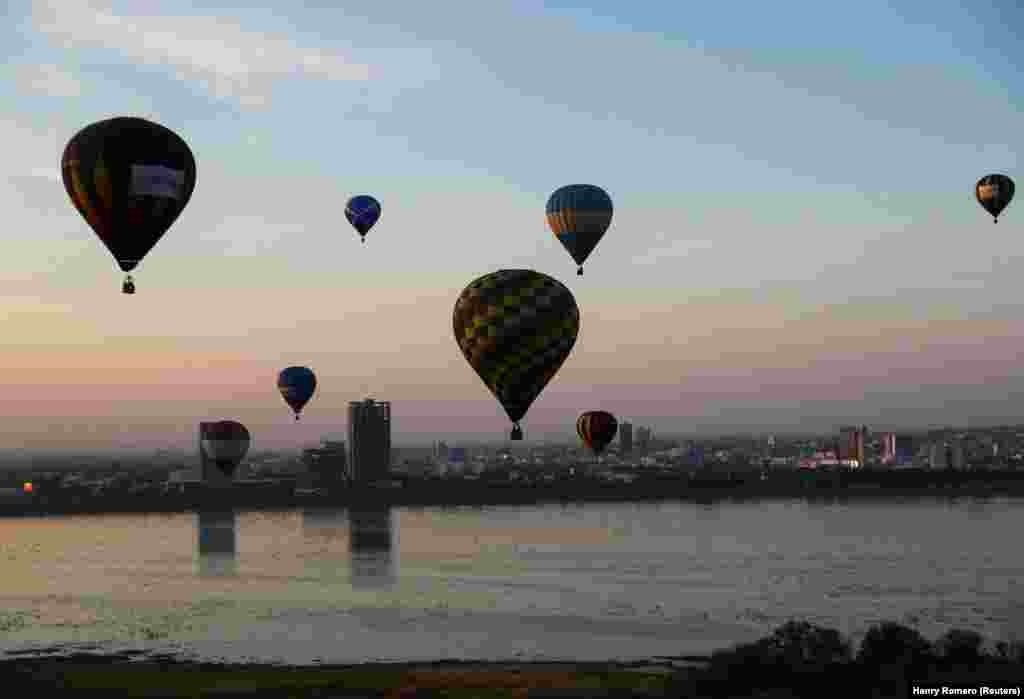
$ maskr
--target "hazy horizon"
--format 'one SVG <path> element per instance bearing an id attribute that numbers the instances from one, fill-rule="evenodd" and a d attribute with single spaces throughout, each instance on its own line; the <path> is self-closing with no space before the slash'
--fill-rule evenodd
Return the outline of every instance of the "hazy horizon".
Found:
<path id="1" fill-rule="evenodd" d="M 369 396 L 392 401 L 394 443 L 505 439 L 508 418 L 461 355 L 452 335 L 452 306 L 466 283 L 494 269 L 528 267 L 558 278 L 573 291 L 582 312 L 576 349 L 522 421 L 527 443 L 570 439 L 580 411 L 601 408 L 660 434 L 826 432 L 846 423 L 900 429 L 1016 423 L 1024 400 L 1023 203 L 1013 202 L 995 226 L 974 200 L 973 185 L 982 174 L 1005 173 L 1018 181 L 1024 56 L 1015 28 L 1024 27 L 1024 9 L 1013 3 L 907 2 L 899 11 L 878 0 L 839 7 L 801 0 L 739 10 L 733 5 L 665 6 L 523 2 L 459 3 L 354 2 L 344 10 L 277 4 L 275 10 L 225 6 L 205 13 L 186 1 L 151 6 L 93 0 L 11 0 L 3 40 L 0 122 L 7 234 L 0 239 L 0 316 L 6 318 L 0 352 L 0 448 L 42 450 L 191 448 L 201 419 L 238 419 L 250 429 L 254 449 L 300 449 L 344 428 L 346 403 Z M 118 267 L 64 193 L 58 162 L 67 140 L 88 123 L 124 113 L 152 119 L 182 135 L 195 154 L 199 172 L 193 201 L 135 272 L 138 294 L 122 296 Z M 616 203 L 613 223 L 581 276 L 544 221 L 549 192 L 574 181 L 601 185 Z M 297 363 L 315 369 L 320 387 L 297 424 L 274 386 L 278 370 Z M 364 246 L 341 214 L 346 198 L 373 193 L 384 207 Z"/>

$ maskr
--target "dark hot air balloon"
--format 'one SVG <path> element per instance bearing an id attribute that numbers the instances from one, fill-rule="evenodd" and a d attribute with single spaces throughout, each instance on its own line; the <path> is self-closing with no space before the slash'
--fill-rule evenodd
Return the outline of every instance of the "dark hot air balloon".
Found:
<path id="1" fill-rule="evenodd" d="M 520 422 L 533 402 L 569 356 L 579 330 L 580 314 L 573 295 L 561 282 L 533 270 L 501 270 L 476 279 L 465 288 L 456 302 L 453 317 L 454 333 L 460 349 L 469 363 L 499 401 L 514 424 L 510 439 L 522 440 Z"/>
<path id="2" fill-rule="evenodd" d="M 158 124 L 136 117 L 117 117 L 92 124 L 79 131 L 67 144 L 62 157 L 62 174 L 65 187 L 75 206 L 126 273 L 134 269 L 177 219 L 192 196 L 196 180 L 196 164 L 191 150 L 177 134 Z M 130 274 L 126 276 L 123 286 L 124 293 L 134 293 L 134 283 Z"/>
<path id="3" fill-rule="evenodd" d="M 243 425 L 235 421 L 228 420 L 206 424 L 201 437 L 201 447 L 206 455 L 222 473 L 229 478 L 233 476 L 235 471 L 247 452 L 251 441 L 249 432 Z"/>
<path id="4" fill-rule="evenodd" d="M 316 377 L 312 370 L 305 367 L 293 366 L 280 371 L 277 383 L 278 388 L 284 399 L 293 410 L 295 414 L 295 420 L 298 421 L 301 410 L 313 396 L 316 386 Z"/>
<path id="5" fill-rule="evenodd" d="M 990 174 L 980 179 L 976 185 L 976 198 L 980 205 L 994 218 L 994 222 L 998 222 L 998 217 L 1013 198 L 1015 187 L 1013 182 L 1008 176 L 1000 174 Z"/>
<path id="6" fill-rule="evenodd" d="M 605 190 L 595 185 L 583 184 L 574 184 L 559 188 L 549 197 L 546 207 L 546 214 L 548 225 L 562 244 L 568 251 L 578 266 L 577 275 L 583 275 L 582 265 L 606 232 L 610 225 L 613 212 L 612 200 Z"/>
<path id="7" fill-rule="evenodd" d="M 380 202 L 372 196 L 366 195 L 358 195 L 349 199 L 345 209 L 345 217 L 361 236 L 361 241 L 365 243 L 365 235 L 375 224 L 381 216 L 382 210 Z"/>
<path id="8" fill-rule="evenodd" d="M 577 431 L 581 439 L 596 455 L 600 455 L 616 436 L 618 428 L 617 420 L 613 415 L 605 411 L 588 411 L 580 415 L 577 421 Z"/>

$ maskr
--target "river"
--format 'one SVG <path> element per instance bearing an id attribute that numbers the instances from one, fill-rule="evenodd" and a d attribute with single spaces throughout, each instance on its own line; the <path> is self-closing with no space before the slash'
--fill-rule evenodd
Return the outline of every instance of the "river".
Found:
<path id="1" fill-rule="evenodd" d="M 345 663 L 376 660 L 489 659 L 611 660 L 704 653 L 758 637 L 794 617 L 838 628 L 856 639 L 871 623 L 890 618 L 915 627 L 931 638 L 951 627 L 975 629 L 994 639 L 1024 638 L 1024 498 L 830 503 L 600 504 L 441 509 L 308 510 L 277 512 L 76 516 L 0 519 L 0 652 L 47 647 L 151 650 L 213 660 Z"/>

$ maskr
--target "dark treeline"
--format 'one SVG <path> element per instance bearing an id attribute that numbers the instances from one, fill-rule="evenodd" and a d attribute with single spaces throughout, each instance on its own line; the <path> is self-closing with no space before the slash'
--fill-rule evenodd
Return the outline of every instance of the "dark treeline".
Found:
<path id="1" fill-rule="evenodd" d="M 690 697 L 757 697 L 768 698 L 846 696 L 869 697 L 910 697 L 912 686 L 985 686 L 992 688 L 1020 687 L 1024 681 L 1024 643 L 999 642 L 988 648 L 983 636 L 973 631 L 953 629 L 934 642 L 928 641 L 917 631 L 894 622 L 884 622 L 869 629 L 857 649 L 837 631 L 804 622 L 793 621 L 786 624 L 764 639 L 715 653 L 705 667 L 679 674 L 670 679 L 667 696 Z"/>
<path id="2" fill-rule="evenodd" d="M 525 505 L 566 502 L 709 501 L 808 498 L 848 499 L 929 496 L 947 497 L 1024 496 L 1024 472 L 988 470 L 868 470 L 740 472 L 698 471 L 684 474 L 674 471 L 649 469 L 628 482 L 577 474 L 553 473 L 550 480 L 510 481 L 505 473 L 486 473 L 474 479 L 398 476 L 386 488 L 348 485 L 327 489 L 315 495 L 296 493 L 294 480 L 258 487 L 236 485 L 226 488 L 189 487 L 183 492 L 164 492 L 158 484 L 143 489 L 113 488 L 99 493 L 38 483 L 35 492 L 0 502 L 0 515 L 22 515 L 99 512 L 174 512 L 226 505 L 256 509 L 276 509 L 315 505 L 346 507 L 355 504 L 423 506 Z"/>

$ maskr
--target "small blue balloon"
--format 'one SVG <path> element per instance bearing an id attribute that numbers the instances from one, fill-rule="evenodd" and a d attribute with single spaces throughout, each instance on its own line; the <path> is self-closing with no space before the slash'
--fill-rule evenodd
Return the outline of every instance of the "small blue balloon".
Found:
<path id="1" fill-rule="evenodd" d="M 279 375 L 277 385 L 282 396 L 295 413 L 296 420 L 298 420 L 300 412 L 313 395 L 316 387 L 316 381 L 315 374 L 309 369 L 305 367 L 293 366 L 282 370 Z"/>
<path id="2" fill-rule="evenodd" d="M 372 196 L 366 195 L 358 195 L 351 198 L 346 205 L 345 212 L 346 218 L 362 237 L 373 227 L 380 217 L 382 211 L 380 202 Z"/>

